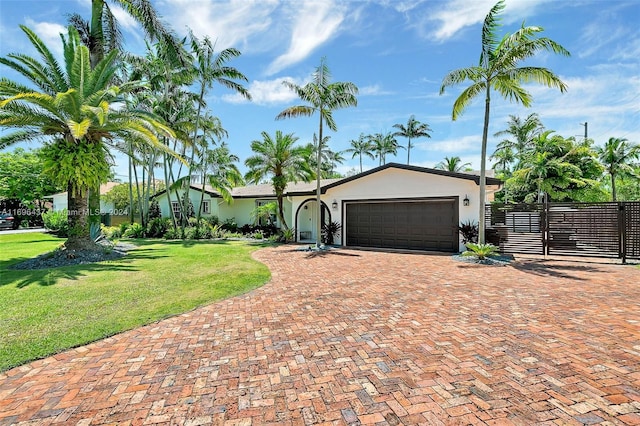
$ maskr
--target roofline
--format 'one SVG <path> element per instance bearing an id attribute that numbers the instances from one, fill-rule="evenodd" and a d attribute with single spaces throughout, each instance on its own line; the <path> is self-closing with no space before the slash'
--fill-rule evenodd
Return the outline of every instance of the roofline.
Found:
<path id="1" fill-rule="evenodd" d="M 438 175 L 468 180 L 473 180 L 478 186 L 480 183 L 480 177 L 481 176 L 458 172 L 453 172 L 445 170 L 421 167 L 417 166 L 395 163 L 388 163 L 383 165 L 343 179 L 339 181 L 326 185 L 321 188 L 321 193 L 325 194 L 327 190 L 369 175 L 389 168 L 395 168 L 405 170 Z M 490 177 L 486 177 L 485 180 L 486 184 L 493 185 L 502 185 L 503 181 L 499 179 Z"/>
<path id="2" fill-rule="evenodd" d="M 220 194 L 214 191 L 205 190 L 203 186 L 199 186 L 192 184 L 190 184 L 190 188 L 199 191 L 204 191 L 206 195 L 207 194 L 214 197 L 219 198 L 221 198 Z M 162 190 L 155 193 L 148 198 L 152 199 L 155 198 L 164 194 L 168 191 L 167 190 L 166 188 Z M 175 189 L 174 192 L 178 192 L 182 189 Z"/>

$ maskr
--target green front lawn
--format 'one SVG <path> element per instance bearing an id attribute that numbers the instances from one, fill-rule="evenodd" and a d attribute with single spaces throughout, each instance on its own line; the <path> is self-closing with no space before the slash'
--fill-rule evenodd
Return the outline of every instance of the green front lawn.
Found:
<path id="1" fill-rule="evenodd" d="M 243 293 L 262 285 L 271 277 L 266 267 L 251 258 L 251 253 L 261 246 L 242 242 L 218 241 L 185 242 L 179 241 L 147 240 L 133 241 L 139 246 L 123 258 L 116 261 L 41 270 L 9 270 L 7 266 L 59 247 L 64 240 L 45 234 L 0 234 L 0 371 L 80 345 L 171 316 L 219 300 Z"/>

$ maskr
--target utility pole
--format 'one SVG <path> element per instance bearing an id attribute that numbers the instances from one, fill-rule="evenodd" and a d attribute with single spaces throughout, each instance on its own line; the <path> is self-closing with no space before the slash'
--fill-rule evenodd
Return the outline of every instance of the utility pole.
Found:
<path id="1" fill-rule="evenodd" d="M 584 139 L 586 140 L 588 137 L 588 122 L 584 122 L 586 123 L 579 123 L 584 126 Z"/>

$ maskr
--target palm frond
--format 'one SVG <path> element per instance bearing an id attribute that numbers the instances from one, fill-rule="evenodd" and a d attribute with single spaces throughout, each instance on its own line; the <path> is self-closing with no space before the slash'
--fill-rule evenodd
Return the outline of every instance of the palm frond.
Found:
<path id="1" fill-rule="evenodd" d="M 294 106 L 286 109 L 281 112 L 276 116 L 276 120 L 279 120 L 287 118 L 293 118 L 303 116 L 312 116 L 316 109 L 310 106 L 300 105 L 298 106 Z"/>

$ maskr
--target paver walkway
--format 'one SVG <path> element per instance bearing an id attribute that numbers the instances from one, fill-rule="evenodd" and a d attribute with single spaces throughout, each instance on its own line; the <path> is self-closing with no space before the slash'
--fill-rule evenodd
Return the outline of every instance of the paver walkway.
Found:
<path id="1" fill-rule="evenodd" d="M 270 266 L 273 281 L 255 291 L 0 374 L 0 424 L 170 424 L 174 425 L 349 424 L 409 425 L 468 424 L 640 424 L 640 270 L 627 266 L 530 260 L 503 267 L 491 267 L 454 262 L 450 257 L 340 250 L 318 255 L 283 247 L 256 252 L 255 257 Z"/>

